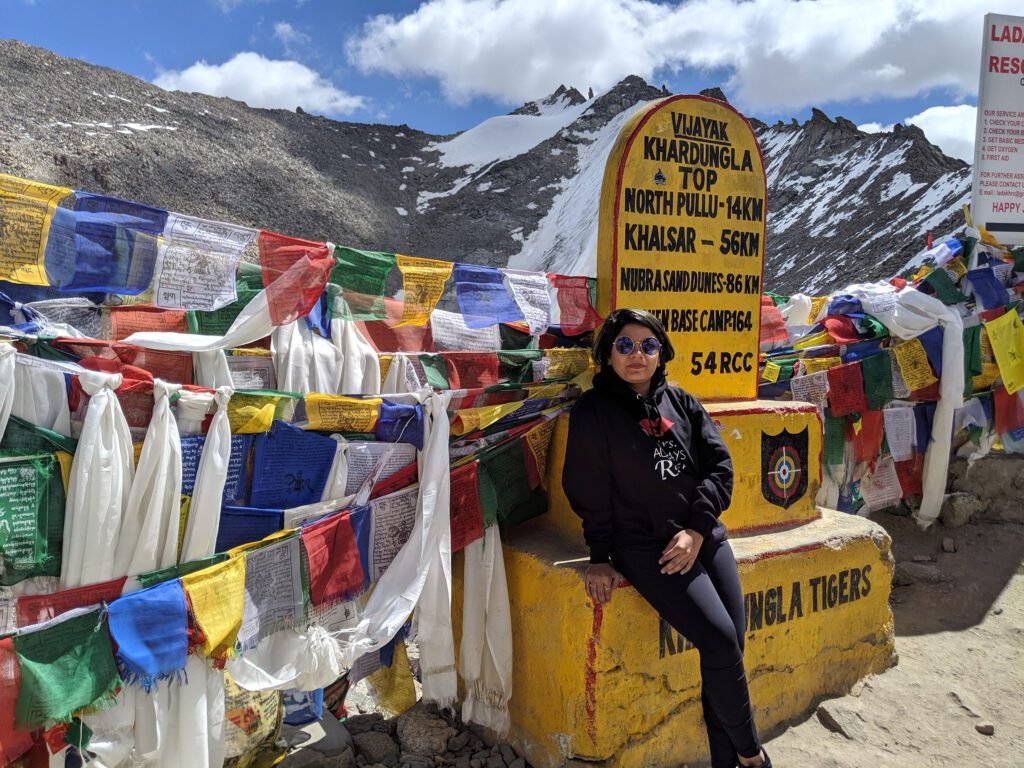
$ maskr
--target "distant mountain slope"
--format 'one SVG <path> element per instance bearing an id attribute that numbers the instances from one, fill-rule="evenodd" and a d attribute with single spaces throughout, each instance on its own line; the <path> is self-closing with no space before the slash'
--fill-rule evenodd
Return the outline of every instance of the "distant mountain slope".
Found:
<path id="1" fill-rule="evenodd" d="M 629 77 L 607 92 L 589 100 L 570 87 L 454 136 L 433 136 L 408 127 L 339 122 L 296 111 L 252 109 L 231 99 L 167 91 L 130 76 L 9 40 L 0 42 L 0 170 L 14 175 L 109 194 L 189 214 L 265 227 L 290 235 L 443 259 L 579 274 L 594 274 L 597 206 L 604 160 L 619 128 L 638 105 L 666 94 L 636 77 Z M 959 206 L 969 194 L 970 167 L 943 155 L 917 128 L 898 128 L 891 134 L 863 134 L 842 117 L 833 122 L 817 110 L 806 124 L 755 125 L 769 169 L 769 209 L 765 285 L 775 290 L 824 289 L 845 281 L 883 277 L 897 271 L 922 245 L 927 231 L 943 234 L 959 226 Z"/>

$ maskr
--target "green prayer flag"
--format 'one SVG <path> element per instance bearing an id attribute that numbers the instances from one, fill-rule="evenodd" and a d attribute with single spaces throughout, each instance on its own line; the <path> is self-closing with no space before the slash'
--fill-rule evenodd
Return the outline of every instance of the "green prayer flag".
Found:
<path id="1" fill-rule="evenodd" d="M 827 465 L 840 465 L 844 463 L 846 421 L 846 417 L 834 417 L 828 414 L 825 416 L 823 450 L 823 463 Z"/>
<path id="2" fill-rule="evenodd" d="M 973 393 L 973 377 L 982 373 L 983 369 L 982 365 L 981 336 L 982 325 L 980 323 L 974 326 L 963 328 L 964 362 L 964 374 L 965 380 L 964 397 L 970 397 Z"/>
<path id="3" fill-rule="evenodd" d="M 478 478 L 482 515 L 485 528 L 496 520 L 504 526 L 514 525 L 544 513 L 547 509 L 547 498 L 541 486 L 532 489 L 521 439 L 515 438 L 501 445 L 482 451 L 479 456 Z"/>
<path id="4" fill-rule="evenodd" d="M 72 720 L 65 733 L 64 739 L 67 744 L 76 747 L 79 751 L 84 753 L 90 742 L 93 732 L 80 718 L 77 717 Z"/>
<path id="5" fill-rule="evenodd" d="M 14 636 L 14 646 L 20 667 L 21 681 L 16 703 L 15 720 L 18 728 L 28 730 L 55 722 L 69 722 L 76 711 L 91 707 L 101 707 L 111 701 L 121 681 L 117 672 L 105 610 L 100 609 L 48 623 L 39 629 Z"/>
<path id="6" fill-rule="evenodd" d="M 536 347 L 537 343 L 537 337 L 531 335 L 530 333 L 522 331 L 503 323 L 499 323 L 498 328 L 499 332 L 501 349 L 506 350 L 532 349 Z"/>
<path id="7" fill-rule="evenodd" d="M 189 333 L 220 336 L 224 335 L 244 308 L 248 305 L 263 288 L 262 275 L 259 266 L 242 262 L 239 266 L 239 270 L 236 276 L 236 301 L 214 311 L 187 311 L 185 317 Z"/>
<path id="8" fill-rule="evenodd" d="M 789 302 L 790 298 L 791 297 L 778 294 L 771 291 L 769 291 L 764 295 L 768 295 L 772 300 L 775 306 L 780 306 L 785 304 Z"/>
<path id="9" fill-rule="evenodd" d="M 870 410 L 880 410 L 889 402 L 894 399 L 890 353 L 883 349 L 880 353 L 866 357 L 861 360 L 861 367 L 864 383 L 865 396 Z"/>
<path id="10" fill-rule="evenodd" d="M 940 268 L 930 272 L 922 279 L 934 290 L 936 297 L 940 299 L 945 305 L 954 305 L 968 300 L 968 297 L 962 294 L 957 288 L 950 276 L 945 270 Z"/>
<path id="11" fill-rule="evenodd" d="M 890 335 L 885 325 L 874 316 L 866 313 L 863 318 L 859 318 L 855 323 L 858 327 L 858 331 L 865 334 L 867 338 L 872 339 L 886 338 Z"/>
<path id="12" fill-rule="evenodd" d="M 511 383 L 533 382 L 534 378 L 533 373 L 533 362 L 543 358 L 543 350 L 518 350 L 514 351 L 497 351 L 499 366 L 499 379 L 505 379 Z"/>
<path id="13" fill-rule="evenodd" d="M 65 492 L 58 462 L 53 454 L 43 454 L 34 456 L 0 458 L 0 584 L 9 586 L 33 576 L 60 576 L 64 521 Z"/>
<path id="14" fill-rule="evenodd" d="M 1024 273 L 1024 245 L 1013 249 L 1011 252 L 1014 258 L 1014 271 Z"/>
<path id="15" fill-rule="evenodd" d="M 385 319 L 386 313 L 383 298 L 387 279 L 396 263 L 396 256 L 391 253 L 361 250 L 337 245 L 334 251 L 334 264 L 327 281 L 342 288 L 350 319 L 359 320 Z"/>
<path id="16" fill-rule="evenodd" d="M 147 588 L 154 585 L 190 574 L 221 562 L 228 558 L 227 553 L 217 553 L 199 559 L 140 574 L 136 576 L 142 588 Z"/>
<path id="17" fill-rule="evenodd" d="M 73 454 L 77 448 L 77 440 L 40 426 L 32 424 L 12 414 L 9 420 L 7 428 L 0 442 L 0 456 L 24 456 L 62 451 Z"/>
<path id="18" fill-rule="evenodd" d="M 446 390 L 450 388 L 447 363 L 441 355 L 431 354 L 420 354 L 418 357 L 423 369 L 427 384 L 433 389 L 438 390 Z"/>

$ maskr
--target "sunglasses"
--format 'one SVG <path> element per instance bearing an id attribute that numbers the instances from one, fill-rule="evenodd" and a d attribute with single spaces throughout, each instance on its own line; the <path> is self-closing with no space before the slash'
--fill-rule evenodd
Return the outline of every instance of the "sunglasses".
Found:
<path id="1" fill-rule="evenodd" d="M 619 336 L 613 343 L 613 347 L 620 355 L 625 356 L 631 355 L 636 347 L 636 343 L 630 336 Z M 639 348 L 644 355 L 650 357 L 658 355 L 662 347 L 661 343 L 654 337 L 648 337 L 639 342 Z"/>

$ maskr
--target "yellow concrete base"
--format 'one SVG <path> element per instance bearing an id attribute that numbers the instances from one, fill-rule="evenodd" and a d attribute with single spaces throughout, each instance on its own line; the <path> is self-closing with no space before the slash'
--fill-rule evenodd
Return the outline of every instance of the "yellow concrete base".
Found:
<path id="1" fill-rule="evenodd" d="M 514 691 L 511 703 L 512 743 L 537 768 L 555 768 L 574 758 L 602 762 L 610 768 L 665 768 L 707 758 L 700 704 L 698 654 L 666 626 L 632 587 L 619 588 L 608 606 L 596 610 L 585 596 L 582 579 L 586 558 L 579 540 L 563 538 L 545 525 L 543 517 L 510 531 L 505 550 L 514 635 Z M 822 509 L 820 519 L 787 531 L 732 539 L 745 592 L 748 621 L 746 664 L 759 727 L 763 732 L 807 712 L 817 698 L 847 692 L 856 680 L 895 663 L 892 617 L 888 602 L 893 563 L 889 537 L 878 525 L 862 518 Z M 454 568 L 457 582 L 461 580 L 462 567 Z"/>

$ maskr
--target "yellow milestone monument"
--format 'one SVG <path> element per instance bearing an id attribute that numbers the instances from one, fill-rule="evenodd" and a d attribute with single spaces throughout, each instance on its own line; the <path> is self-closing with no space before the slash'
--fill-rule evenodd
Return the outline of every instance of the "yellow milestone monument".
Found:
<path id="1" fill-rule="evenodd" d="M 726 103 L 698 96 L 671 96 L 644 107 L 625 124 L 607 162 L 600 206 L 598 268 L 599 312 L 627 306 L 651 310 L 664 322 L 678 355 L 668 368 L 668 378 L 703 400 L 732 453 L 736 473 L 733 503 L 723 515 L 739 565 L 747 613 L 746 664 L 757 722 L 764 733 L 806 713 L 823 697 L 845 693 L 858 679 L 894 664 L 892 616 L 888 603 L 893 562 L 887 533 L 866 519 L 816 507 L 814 499 L 821 482 L 822 424 L 814 405 L 755 401 L 766 208 L 765 170 L 756 139 L 747 121 Z M 585 595 L 582 577 L 588 559 L 580 525 L 560 487 L 569 419 L 558 419 L 548 464 L 549 512 L 509 531 L 504 545 L 514 636 L 514 688 L 511 702 L 512 744 L 538 768 L 556 768 L 577 759 L 623 768 L 666 768 L 706 758 L 697 653 L 628 585 L 618 589 L 609 605 L 596 608 Z"/>

